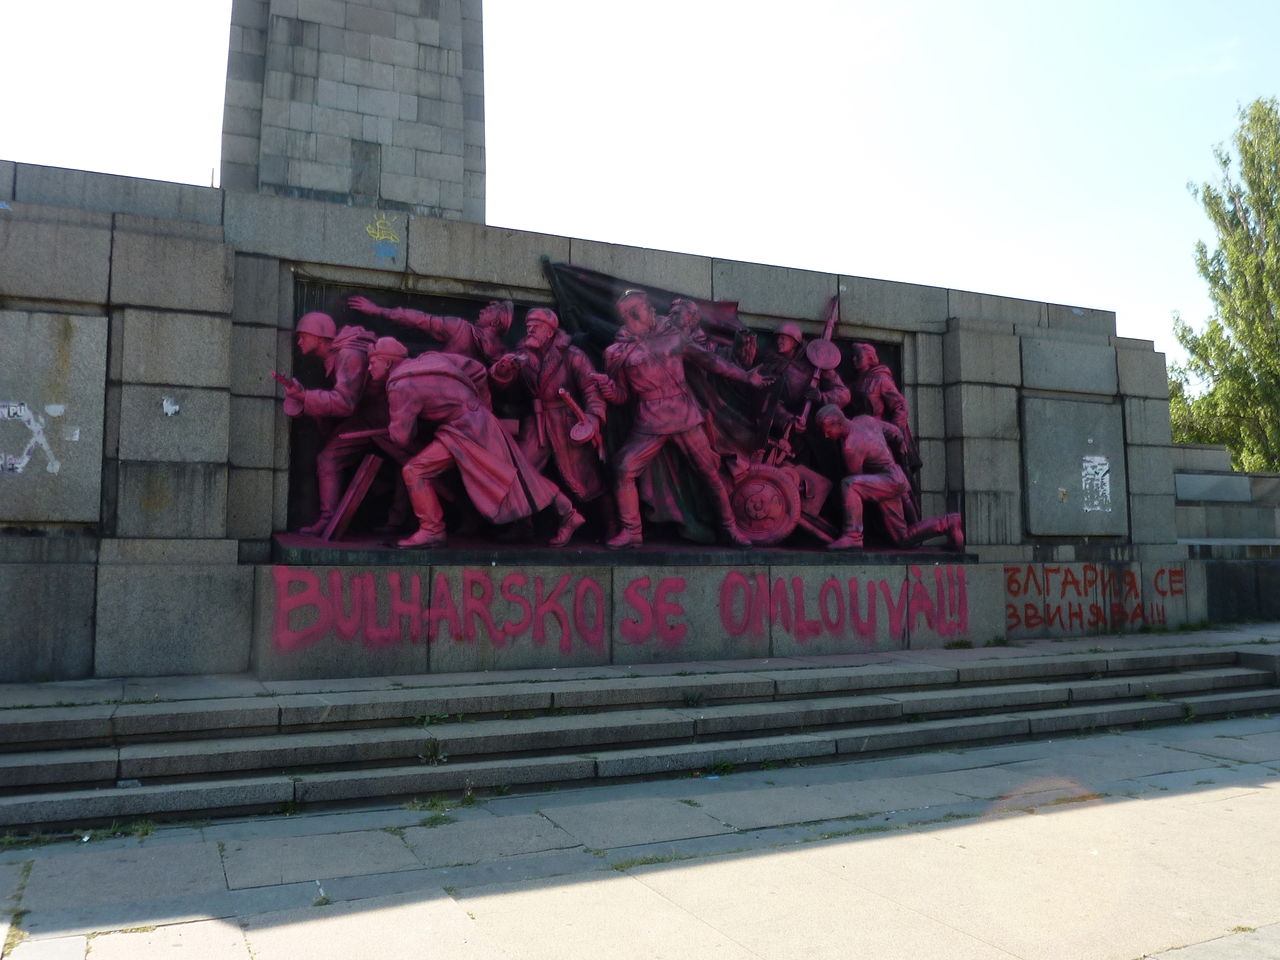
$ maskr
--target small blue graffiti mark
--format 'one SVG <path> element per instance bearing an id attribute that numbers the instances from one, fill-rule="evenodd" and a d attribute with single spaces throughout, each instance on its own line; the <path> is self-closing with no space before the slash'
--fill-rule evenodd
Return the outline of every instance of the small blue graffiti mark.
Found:
<path id="1" fill-rule="evenodd" d="M 12 207 L 7 203 L 3 201 L 0 201 L 0 209 L 7 210 L 12 210 Z"/>
<path id="2" fill-rule="evenodd" d="M 374 241 L 374 251 L 377 258 L 394 260 L 397 256 L 399 239 L 392 227 L 392 222 L 384 215 L 376 213 L 374 221 L 366 226 L 365 230 Z"/>

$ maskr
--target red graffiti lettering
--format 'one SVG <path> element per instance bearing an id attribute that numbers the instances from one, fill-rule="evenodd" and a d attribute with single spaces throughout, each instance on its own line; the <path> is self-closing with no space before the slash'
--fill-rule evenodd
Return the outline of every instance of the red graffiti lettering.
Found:
<path id="1" fill-rule="evenodd" d="M 657 629 L 657 638 L 663 647 L 677 647 L 687 634 L 689 626 L 682 622 L 676 622 L 676 618 L 683 618 L 685 614 L 684 606 L 668 597 L 685 591 L 686 582 L 683 577 L 667 577 L 660 581 L 654 593 L 654 619 Z"/>
<path id="2" fill-rule="evenodd" d="M 574 625 L 577 632 L 587 646 L 596 650 L 604 650 L 605 626 L 605 608 L 603 587 L 594 579 L 587 576 L 580 580 L 575 588 L 574 601 Z M 594 610 L 594 619 L 588 620 L 587 613 Z"/>
<path id="3" fill-rule="evenodd" d="M 317 640 L 330 629 L 332 620 L 331 609 L 320 589 L 318 576 L 313 571 L 297 570 L 282 566 L 275 566 L 272 571 L 276 589 L 273 637 L 276 648 L 283 652 L 291 652 L 304 648 Z M 303 611 L 307 607 L 314 607 L 316 620 L 309 626 L 297 629 L 292 627 L 294 613 Z M 290 587 L 296 584 L 303 585 L 300 591 L 290 592 Z"/>

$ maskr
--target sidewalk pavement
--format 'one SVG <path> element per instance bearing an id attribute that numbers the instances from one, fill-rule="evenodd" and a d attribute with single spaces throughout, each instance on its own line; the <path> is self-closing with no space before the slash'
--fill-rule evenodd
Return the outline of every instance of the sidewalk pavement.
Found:
<path id="1" fill-rule="evenodd" d="M 505 795 L 433 798 L 177 825 L 120 824 L 117 837 L 87 830 L 48 844 L 0 847 L 0 893 L 15 920 L 2 956 L 16 960 L 146 960 L 178 954 L 203 960 L 466 958 L 792 958 L 1100 960 L 1237 960 L 1280 957 L 1280 722 L 1280 716 L 1231 719 L 1100 735 L 743 772 L 704 770 L 700 776 Z M 1235 644 L 1259 638 L 1257 625 L 1236 632 Z M 1214 642 L 1192 633 L 1161 644 Z M 978 651 L 938 651 L 935 658 Z"/>

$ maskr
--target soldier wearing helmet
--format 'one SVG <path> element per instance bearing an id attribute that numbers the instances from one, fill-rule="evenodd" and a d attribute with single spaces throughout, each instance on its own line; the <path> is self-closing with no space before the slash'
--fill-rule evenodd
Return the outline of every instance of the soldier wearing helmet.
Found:
<path id="1" fill-rule="evenodd" d="M 344 439 L 341 434 L 386 427 L 389 421 L 384 385 L 371 383 L 369 375 L 369 357 L 377 336 L 363 327 L 351 325 L 338 329 L 330 315 L 317 311 L 304 314 L 296 324 L 296 342 L 301 353 L 321 359 L 331 387 L 307 390 L 298 380 L 273 374 L 285 391 L 284 411 L 291 416 L 310 415 L 330 434 L 316 461 L 320 508 L 317 520 L 298 531 L 312 536 L 324 531 L 342 496 L 344 473 L 372 444 L 400 463 L 408 460 L 410 452 L 385 438 Z M 391 528 L 408 517 L 408 503 L 403 491 L 398 491 L 386 524 Z"/>

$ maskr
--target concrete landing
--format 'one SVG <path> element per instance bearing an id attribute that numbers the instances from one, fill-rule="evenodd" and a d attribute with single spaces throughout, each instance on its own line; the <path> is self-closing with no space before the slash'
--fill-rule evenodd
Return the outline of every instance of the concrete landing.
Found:
<path id="1" fill-rule="evenodd" d="M 533 794 L 477 797 L 470 803 L 418 802 L 160 827 L 122 822 L 117 838 L 91 833 L 0 852 L 0 888 L 20 917 L 4 956 L 14 960 L 165 959 L 179 950 L 205 960 L 382 957 L 485 958 L 656 957 L 1009 958 L 1048 960 L 1129 960 L 1143 955 L 1205 960 L 1280 956 L 1280 830 L 1280 717 L 1216 721 L 1154 730 L 829 765 L 734 773 Z"/>
<path id="2" fill-rule="evenodd" d="M 19 919 L 4 958 L 32 960 L 168 957 L 179 951 L 203 958 L 473 958 L 680 957 L 1087 960 L 1233 960 L 1280 956 L 1280 716 L 1194 722 L 1147 730 L 742 772 L 707 769 L 696 776 L 572 789 L 338 806 L 314 812 L 162 826 L 122 821 L 115 829 L 0 850 L 0 892 Z M 1256 625 L 1223 640 L 1237 645 L 1266 631 Z"/>

